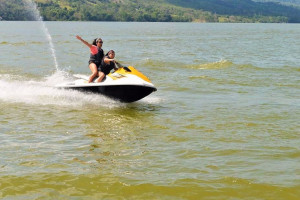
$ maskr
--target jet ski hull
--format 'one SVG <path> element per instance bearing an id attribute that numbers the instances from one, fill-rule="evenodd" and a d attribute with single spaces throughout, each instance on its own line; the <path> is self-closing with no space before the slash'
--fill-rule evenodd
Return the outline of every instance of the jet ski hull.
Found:
<path id="1" fill-rule="evenodd" d="M 147 96 L 153 92 L 156 91 L 156 88 L 144 86 L 134 85 L 112 85 L 108 86 L 101 86 L 81 87 L 70 87 L 69 89 L 77 90 L 83 92 L 98 93 L 123 102 L 129 103 L 132 102 L 137 101 Z"/>

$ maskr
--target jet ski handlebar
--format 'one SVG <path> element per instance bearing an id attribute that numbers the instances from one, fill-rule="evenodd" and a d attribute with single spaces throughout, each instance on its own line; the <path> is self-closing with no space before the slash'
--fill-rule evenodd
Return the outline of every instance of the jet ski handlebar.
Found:
<path id="1" fill-rule="evenodd" d="M 118 67 L 119 68 L 124 68 L 127 72 L 131 72 L 131 70 L 127 67 L 120 64 L 119 62 L 115 61 L 115 63 Z"/>

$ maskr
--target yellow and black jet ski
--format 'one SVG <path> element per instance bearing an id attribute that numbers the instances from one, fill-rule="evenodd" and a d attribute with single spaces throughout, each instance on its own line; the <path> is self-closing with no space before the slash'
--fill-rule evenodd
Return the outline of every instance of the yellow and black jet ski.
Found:
<path id="1" fill-rule="evenodd" d="M 94 82 L 92 83 L 88 83 L 89 76 L 77 74 L 73 75 L 76 79 L 75 81 L 58 85 L 55 87 L 66 89 L 71 89 L 80 91 L 85 92 L 89 92 L 102 94 L 111 98 L 116 99 L 122 102 L 128 102 L 126 103 L 137 101 L 147 96 L 153 92 L 157 90 L 156 88 L 147 77 L 130 65 L 129 67 L 121 67 L 112 73 L 108 74 L 102 82 L 98 83 Z"/>

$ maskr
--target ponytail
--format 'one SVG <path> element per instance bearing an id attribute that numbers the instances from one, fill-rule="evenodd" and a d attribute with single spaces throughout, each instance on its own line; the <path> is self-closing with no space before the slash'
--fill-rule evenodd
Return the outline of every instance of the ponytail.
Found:
<path id="1" fill-rule="evenodd" d="M 96 45 L 97 41 L 98 38 L 95 38 L 92 43 L 92 44 L 96 46 L 97 44 Z"/>

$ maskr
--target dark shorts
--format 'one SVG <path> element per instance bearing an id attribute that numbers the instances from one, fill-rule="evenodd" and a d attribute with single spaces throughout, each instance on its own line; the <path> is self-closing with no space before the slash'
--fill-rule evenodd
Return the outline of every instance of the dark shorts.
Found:
<path id="1" fill-rule="evenodd" d="M 101 71 L 100 67 L 100 63 L 97 63 L 93 61 L 89 61 L 89 64 L 93 63 L 97 66 L 97 70 L 100 71 Z"/>

